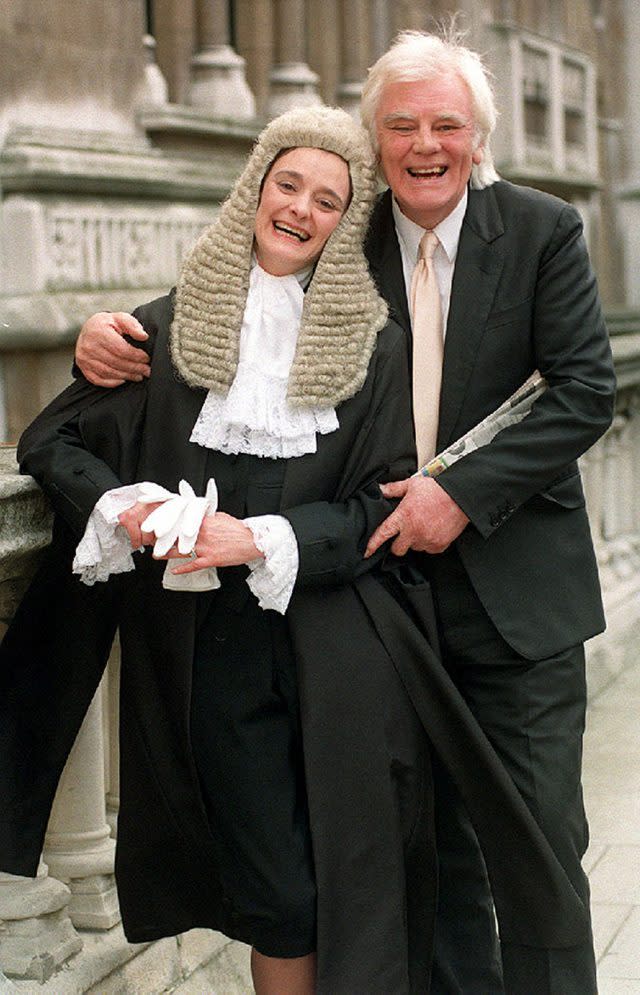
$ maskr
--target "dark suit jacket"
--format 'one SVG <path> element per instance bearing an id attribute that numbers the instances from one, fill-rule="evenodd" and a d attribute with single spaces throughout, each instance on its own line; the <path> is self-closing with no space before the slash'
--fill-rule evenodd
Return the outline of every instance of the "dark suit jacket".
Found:
<path id="1" fill-rule="evenodd" d="M 548 380 L 549 389 L 523 422 L 500 433 L 489 446 L 474 452 L 451 467 L 437 480 L 472 520 L 456 543 L 465 568 L 489 616 L 508 643 L 525 657 L 538 660 L 584 640 L 604 629 L 604 617 L 577 458 L 601 436 L 612 419 L 615 384 L 610 348 L 578 215 L 573 207 L 549 195 L 501 181 L 483 190 L 470 190 L 455 266 L 445 344 L 438 451 L 462 435 L 503 402 L 537 367 Z M 376 205 L 366 243 L 372 273 L 396 320 L 412 335 L 400 255 L 388 190 Z"/>

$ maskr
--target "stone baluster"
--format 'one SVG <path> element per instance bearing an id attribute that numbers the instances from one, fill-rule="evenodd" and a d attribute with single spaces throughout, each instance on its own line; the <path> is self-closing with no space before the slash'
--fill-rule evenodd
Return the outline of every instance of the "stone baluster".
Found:
<path id="1" fill-rule="evenodd" d="M 630 406 L 630 414 L 632 435 L 631 442 L 631 460 L 633 471 L 632 494 L 633 492 L 634 510 L 633 531 L 636 536 L 640 538 L 640 461 L 635 456 L 640 450 L 640 392 L 637 388 L 632 391 Z"/>
<path id="2" fill-rule="evenodd" d="M 371 0 L 371 53 L 370 64 L 374 62 L 386 51 L 397 31 L 394 13 L 397 4 L 389 5 L 386 0 Z"/>
<path id="3" fill-rule="evenodd" d="M 270 95 L 268 105 L 268 115 L 273 117 L 293 107 L 316 105 L 322 103 L 318 94 L 318 76 L 309 68 L 306 59 L 305 36 L 306 38 L 305 4 L 304 0 L 275 0 L 274 8 L 275 20 L 276 58 L 270 74 Z"/>
<path id="4" fill-rule="evenodd" d="M 402 30 L 426 30 L 429 13 L 433 13 L 433 10 L 429 11 L 429 5 L 424 3 L 423 0 L 397 0 L 392 6 L 393 22 L 393 30 L 394 34 Z M 457 6 L 462 6 L 462 1 Z"/>
<path id="5" fill-rule="evenodd" d="M 620 433 L 624 423 L 623 415 L 617 414 L 603 440 L 604 450 L 604 486 L 608 497 L 604 507 L 603 524 L 603 532 L 606 542 L 613 542 L 619 533 L 619 518 L 617 496 L 617 470 L 616 463 L 618 455 Z"/>
<path id="6" fill-rule="evenodd" d="M 41 860 L 36 879 L 0 873 L 0 970 L 10 977 L 42 984 L 72 955 L 82 948 L 82 941 L 75 930 L 68 915 L 69 889 L 62 883 L 49 876 L 46 865 Z"/>
<path id="7" fill-rule="evenodd" d="M 245 59 L 247 80 L 256 100 L 257 117 L 262 118 L 266 115 L 270 91 L 270 74 L 273 58 L 273 34 L 274 30 L 273 19 L 274 14 L 272 0 L 251 0 L 251 3 L 235 3 L 234 8 L 234 36 L 237 50 Z"/>
<path id="8" fill-rule="evenodd" d="M 620 478 L 621 522 L 622 530 L 626 536 L 630 536 L 634 530 L 635 509 L 634 480 L 634 453 L 633 449 L 634 431 L 630 392 L 627 392 L 626 418 L 621 434 L 620 445 L 620 461 L 618 470 Z"/>
<path id="9" fill-rule="evenodd" d="M 342 11 L 343 15 L 342 31 L 343 43 L 343 55 L 342 78 L 338 91 L 338 101 L 341 106 L 359 120 L 359 112 L 361 93 L 369 62 L 370 46 L 369 42 L 370 34 L 369 0 L 344 0 Z"/>
<path id="10" fill-rule="evenodd" d="M 638 539 L 638 495 L 637 486 L 640 481 L 640 474 L 638 469 L 636 456 L 640 439 L 638 428 L 638 395 L 636 390 L 628 388 L 622 394 L 625 416 L 625 423 L 621 433 L 619 472 L 620 481 L 621 519 L 623 534 L 620 551 L 623 561 L 621 575 L 627 579 L 637 576 L 640 560 L 640 543 Z"/>
<path id="11" fill-rule="evenodd" d="M 106 820 L 104 769 L 104 746 L 102 720 L 102 686 L 93 699 L 64 770 L 55 799 L 45 842 L 44 858 L 52 876 L 68 885 L 71 892 L 69 914 L 75 926 L 95 929 L 110 929 L 120 918 L 113 873 L 115 844 Z"/>
<path id="12" fill-rule="evenodd" d="M 617 578 L 626 574 L 626 542 L 624 536 L 624 520 L 626 497 L 620 472 L 623 446 L 623 436 L 627 421 L 626 415 L 617 413 L 611 427 L 605 438 L 605 489 L 607 497 L 604 510 L 604 532 L 609 552 L 609 562 Z"/>
<path id="13" fill-rule="evenodd" d="M 640 462 L 636 455 L 640 450 L 640 391 L 634 387 L 631 396 L 629 408 L 631 427 L 631 463 L 632 473 L 631 490 L 633 506 L 633 529 L 634 564 L 637 572 L 640 567 Z"/>
<path id="14" fill-rule="evenodd" d="M 165 105 L 168 101 L 168 84 L 157 63 L 156 54 L 156 41 L 154 36 L 148 33 L 143 36 L 143 44 L 145 64 L 144 71 L 144 82 L 137 96 L 137 103 L 144 105 Z"/>
<path id="15" fill-rule="evenodd" d="M 108 664 L 106 684 L 106 692 L 103 696 L 104 705 L 105 753 L 105 782 L 107 787 L 106 800 L 107 821 L 111 829 L 112 837 L 117 838 L 117 819 L 119 808 L 119 697 L 120 673 L 120 653 L 118 640 L 115 641 Z"/>
<path id="16" fill-rule="evenodd" d="M 157 48 L 155 35 L 154 8 L 153 0 L 146 0 L 145 7 L 145 14 L 146 30 L 143 36 L 144 66 L 144 80 L 137 97 L 136 103 L 144 105 L 164 105 L 169 101 L 168 84 L 157 62 Z"/>
<path id="17" fill-rule="evenodd" d="M 314 71 L 318 73 L 320 80 L 320 93 L 323 101 L 329 105 L 335 105 L 337 89 L 341 78 L 341 47 L 343 43 L 338 0 L 307 0 L 307 31 L 309 64 Z"/>
<path id="18" fill-rule="evenodd" d="M 604 475 L 605 457 L 604 442 L 600 440 L 581 458 L 580 464 L 586 501 L 594 544 L 597 551 L 603 544 L 603 521 L 605 496 Z"/>
<path id="19" fill-rule="evenodd" d="M 68 914 L 70 891 L 63 883 L 48 875 L 48 868 L 41 859 L 36 878 L 0 873 L 0 972 L 15 978 L 42 984 L 74 954 L 82 948 L 82 941 L 76 932 Z M 0 453 L 0 603 L 0 634 L 4 635 L 8 621 L 13 617 L 19 600 L 32 573 L 40 551 L 48 543 L 50 535 L 50 513 L 42 495 L 33 480 L 18 475 L 14 451 L 6 446 Z M 0 992 L 4 990 L 0 976 Z"/>
<path id="20" fill-rule="evenodd" d="M 191 71 L 190 62 L 195 49 L 195 0 L 180 0 L 180 4 L 172 0 L 153 0 L 153 34 L 157 47 L 156 51 L 158 64 L 168 85 L 170 103 L 187 104 L 191 82 Z"/>
<path id="21" fill-rule="evenodd" d="M 253 118 L 256 112 L 255 101 L 246 81 L 244 59 L 233 50 L 229 43 L 229 12 L 227 0 L 197 0 L 196 9 L 198 42 L 199 50 L 191 61 L 192 79 L 189 98 L 192 105 L 205 109 L 213 116 L 226 118 L 245 119 Z"/>

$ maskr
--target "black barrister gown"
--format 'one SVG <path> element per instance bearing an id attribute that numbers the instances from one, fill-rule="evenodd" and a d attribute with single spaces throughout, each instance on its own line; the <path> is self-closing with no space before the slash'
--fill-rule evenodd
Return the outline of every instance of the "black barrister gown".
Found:
<path id="1" fill-rule="evenodd" d="M 585 922 L 582 907 L 543 837 L 430 649 L 431 611 L 428 587 L 410 572 L 378 562 L 376 577 L 361 558 L 366 538 L 389 511 L 376 482 L 407 476 L 414 462 L 406 345 L 397 327 L 390 323 L 380 334 L 362 390 L 338 407 L 339 431 L 318 438 L 318 453 L 287 461 L 278 510 L 291 521 L 300 549 L 300 569 L 287 620 L 297 664 L 311 830 L 318 892 L 319 995 L 420 995 L 427 993 L 436 883 L 426 728 L 465 796 L 485 851 L 502 933 L 522 942 L 578 943 Z M 187 441 L 206 394 L 177 381 L 166 350 L 172 300 L 164 297 L 136 313 L 155 343 L 151 381 L 104 392 L 79 381 L 58 398 L 24 435 L 19 453 L 24 468 L 44 484 L 56 512 L 53 543 L 0 649 L 0 869 L 16 874 L 35 875 L 53 796 L 64 762 L 101 676 L 116 626 L 120 626 L 123 653 L 121 695 L 121 798 L 116 873 L 125 931 L 131 942 L 148 941 L 198 926 L 225 927 L 223 896 L 189 738 L 191 676 L 198 622 L 217 593 L 166 592 L 160 585 L 164 564 L 138 553 L 136 571 L 89 589 L 70 574 L 70 560 L 92 507 L 105 490 L 135 480 L 153 480 L 174 491 L 182 477 L 203 494 L 212 455 Z M 273 510 L 249 485 L 245 494 L 247 515 Z"/>

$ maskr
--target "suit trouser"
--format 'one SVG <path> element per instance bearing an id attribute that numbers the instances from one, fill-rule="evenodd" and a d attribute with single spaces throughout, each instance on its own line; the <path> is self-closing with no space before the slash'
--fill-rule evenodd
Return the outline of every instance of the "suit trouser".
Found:
<path id="1" fill-rule="evenodd" d="M 434 592 L 444 663 L 506 767 L 553 848 L 576 891 L 588 908 L 589 885 L 580 863 L 589 839 L 580 783 L 586 696 L 583 646 L 578 646 L 541 661 L 530 661 L 518 655 L 500 636 L 478 599 L 455 549 L 427 561 Z M 591 995 L 596 992 L 594 951 L 591 941 L 573 948 L 545 949 L 504 944 L 498 950 L 487 877 L 478 844 L 459 797 L 443 769 L 436 774 L 436 808 L 440 874 L 432 995 L 500 995 Z"/>

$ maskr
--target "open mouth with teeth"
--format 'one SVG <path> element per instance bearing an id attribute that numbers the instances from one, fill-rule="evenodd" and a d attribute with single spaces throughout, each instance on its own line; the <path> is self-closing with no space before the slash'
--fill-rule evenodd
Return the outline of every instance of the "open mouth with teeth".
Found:
<path id="1" fill-rule="evenodd" d="M 309 240 L 310 236 L 307 232 L 279 222 L 274 222 L 273 225 L 276 230 L 284 234 L 295 238 L 301 242 L 305 242 Z"/>
<path id="2" fill-rule="evenodd" d="M 444 175 L 447 171 L 447 167 L 443 165 L 431 167 L 426 168 L 408 167 L 407 171 L 411 177 L 420 179 L 427 178 L 438 178 Z"/>

